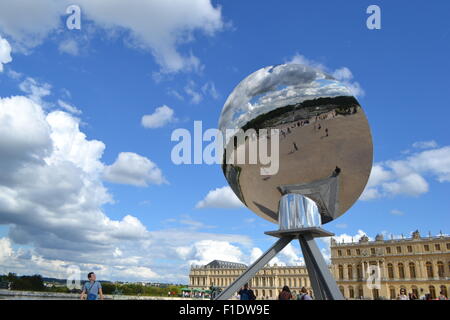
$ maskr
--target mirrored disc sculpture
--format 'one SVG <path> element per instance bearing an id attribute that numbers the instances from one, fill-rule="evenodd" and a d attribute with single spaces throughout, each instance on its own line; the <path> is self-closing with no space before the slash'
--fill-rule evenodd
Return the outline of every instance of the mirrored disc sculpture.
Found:
<path id="1" fill-rule="evenodd" d="M 241 81 L 226 100 L 218 123 L 224 137 L 222 170 L 230 186 L 239 199 L 251 210 L 265 219 L 279 224 L 279 230 L 264 233 L 280 239 L 270 248 L 215 299 L 222 300 L 227 299 L 251 278 L 294 239 L 298 239 L 300 244 L 315 298 L 338 300 L 344 299 L 314 239 L 318 237 L 328 237 L 334 235 L 320 227 L 345 213 L 356 201 L 364 190 L 371 171 L 373 154 L 369 124 L 360 104 L 345 85 L 324 72 L 307 66 L 295 64 L 285 64 L 260 69 Z"/>
<path id="2" fill-rule="evenodd" d="M 231 149 L 244 148 L 248 155 L 255 151 L 249 143 L 261 134 L 261 129 L 267 129 L 268 151 L 272 142 L 268 132 L 273 129 L 279 129 L 278 168 L 277 173 L 263 174 L 268 165 L 259 159 L 254 163 L 249 162 L 241 163 L 224 160 L 222 167 L 225 176 L 233 191 L 246 206 L 261 217 L 274 223 L 279 223 L 279 207 L 281 198 L 294 189 L 317 204 L 321 219 L 321 223 L 325 224 L 335 219 L 347 211 L 361 195 L 368 180 L 372 165 L 373 152 L 372 140 L 369 125 L 365 114 L 358 101 L 344 84 L 324 72 L 307 66 L 296 64 L 285 64 L 263 68 L 251 74 L 238 84 L 226 101 L 219 120 L 219 127 L 224 135 L 232 130 L 248 132 L 254 129 L 254 135 L 240 141 L 229 137 L 224 145 L 224 154 Z"/>

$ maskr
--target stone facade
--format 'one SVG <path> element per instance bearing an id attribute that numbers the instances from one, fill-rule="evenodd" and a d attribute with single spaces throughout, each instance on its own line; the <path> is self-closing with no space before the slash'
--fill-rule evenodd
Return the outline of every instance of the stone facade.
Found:
<path id="1" fill-rule="evenodd" d="M 442 291 L 448 296 L 450 288 L 450 237 L 446 236 L 430 237 L 421 237 L 417 230 L 411 238 L 385 240 L 382 235 L 377 235 L 374 241 L 370 241 L 365 235 L 357 242 L 340 244 L 333 240 L 331 242 L 331 252 L 332 272 L 342 293 L 347 298 L 353 299 L 362 297 L 372 299 L 376 298 L 395 299 L 401 288 L 405 288 L 408 293 L 413 293 L 418 297 L 429 293 L 433 299 Z M 367 286 L 367 280 L 373 284 L 374 272 L 378 273 L 380 277 L 380 285 L 379 289 Z"/>
<path id="2" fill-rule="evenodd" d="M 289 267 L 283 266 L 267 266 L 259 271 L 248 283 L 253 290 L 258 299 L 276 299 L 283 286 L 286 285 L 293 291 L 299 292 L 302 287 L 310 288 L 310 284 L 307 272 L 306 267 L 302 266 Z M 223 289 L 230 285 L 236 278 L 246 270 L 247 266 L 242 264 L 233 263 L 215 260 L 208 264 L 203 266 L 192 266 L 189 276 L 190 280 L 190 287 L 194 289 L 207 289 L 211 286 L 219 287 Z"/>
<path id="3" fill-rule="evenodd" d="M 405 288 L 408 293 L 415 293 L 418 297 L 430 293 L 433 299 L 442 291 L 448 296 L 450 289 L 450 237 L 446 236 L 430 237 L 422 237 L 417 230 L 411 238 L 385 240 L 382 235 L 377 235 L 374 241 L 370 241 L 365 235 L 359 241 L 350 243 L 339 243 L 331 239 L 331 262 L 330 269 L 344 297 L 348 299 L 395 299 L 399 292 L 400 288 Z M 258 299 L 276 299 L 283 286 L 288 285 L 292 291 L 298 292 L 304 286 L 311 291 L 311 287 L 306 268 L 302 266 L 274 266 L 263 267 L 249 283 Z M 224 289 L 234 281 L 248 266 L 216 260 L 206 265 L 192 267 L 189 275 L 191 288 L 206 289 L 213 285 Z M 367 285 L 368 281 L 374 277 L 374 272 L 379 274 L 380 285 L 378 289 Z M 373 281 L 369 281 L 373 286 Z"/>

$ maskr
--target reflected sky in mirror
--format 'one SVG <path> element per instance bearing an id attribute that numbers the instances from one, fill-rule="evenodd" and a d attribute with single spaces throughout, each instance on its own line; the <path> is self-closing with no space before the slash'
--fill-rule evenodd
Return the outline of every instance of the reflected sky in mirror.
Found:
<path id="1" fill-rule="evenodd" d="M 307 66 L 296 64 L 285 64 L 281 65 L 273 66 L 263 68 L 255 72 L 246 78 L 235 88 L 226 101 L 223 109 L 219 123 L 219 130 L 242 128 L 246 123 L 260 115 L 281 107 L 297 104 L 306 100 L 310 100 L 322 97 L 326 97 L 347 96 L 351 95 L 349 89 L 329 75 Z"/>

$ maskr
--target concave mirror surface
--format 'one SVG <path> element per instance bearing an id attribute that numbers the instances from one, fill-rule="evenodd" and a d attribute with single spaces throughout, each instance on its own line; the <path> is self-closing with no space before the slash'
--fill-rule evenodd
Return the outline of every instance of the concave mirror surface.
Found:
<path id="1" fill-rule="evenodd" d="M 368 180 L 372 166 L 373 148 L 369 124 L 362 108 L 347 86 L 319 70 L 299 64 L 284 64 L 262 68 L 250 75 L 238 84 L 225 102 L 219 122 L 219 128 L 225 134 L 226 130 L 266 129 L 279 129 L 279 166 L 277 174 L 267 175 L 261 174 L 260 167 L 269 167 L 259 161 L 255 164 L 223 163 L 222 169 L 231 188 L 241 201 L 256 214 L 275 224 L 278 220 L 278 208 L 281 195 L 279 187 L 285 185 L 307 184 L 329 178 L 339 172 L 337 187 L 336 211 L 333 216 L 322 216 L 322 223 L 329 222 L 346 212 L 357 200 L 363 191 Z M 225 144 L 224 151 L 231 142 L 230 138 Z"/>

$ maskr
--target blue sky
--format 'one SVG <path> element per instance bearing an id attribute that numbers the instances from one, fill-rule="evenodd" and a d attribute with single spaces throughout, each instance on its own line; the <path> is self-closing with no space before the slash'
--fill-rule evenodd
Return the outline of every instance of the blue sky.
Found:
<path id="1" fill-rule="evenodd" d="M 375 169 L 366 193 L 345 215 L 325 227 L 344 239 L 366 233 L 370 238 L 381 232 L 398 236 L 418 229 L 424 234 L 449 233 L 450 142 L 448 132 L 449 104 L 448 99 L 450 38 L 449 3 L 442 1 L 430 5 L 420 1 L 211 1 L 180 2 L 175 6 L 157 0 L 150 4 L 135 0 L 126 9 L 117 1 L 77 1 L 81 8 L 82 30 L 69 30 L 65 27 L 67 2 L 47 0 L 40 3 L 4 1 L 0 5 L 0 37 L 10 45 L 12 62 L 1 58 L 8 48 L 0 46 L 0 61 L 4 62 L 0 78 L 0 118 L 7 115 L 20 120 L 0 137 L 1 168 L 11 170 L 0 182 L 0 272 L 39 273 L 64 278 L 66 265 L 74 264 L 87 271 L 93 268 L 105 279 L 186 282 L 189 265 L 217 258 L 249 262 L 274 241 L 262 233 L 277 228 L 239 205 L 225 187 L 227 183 L 218 165 L 174 165 L 169 156 L 175 143 L 170 140 L 173 129 L 180 128 L 193 129 L 193 120 L 202 120 L 204 128 L 216 128 L 224 102 L 235 86 L 249 74 L 265 66 L 294 61 L 307 63 L 331 73 L 344 70 L 352 72 L 344 79 L 358 90 L 358 99 L 366 112 L 372 129 Z M 366 8 L 376 3 L 381 7 L 382 30 L 368 30 Z M 161 126 L 154 128 L 143 127 L 142 116 L 154 114 L 162 105 L 172 112 L 164 118 L 152 117 Z M 294 244 L 279 259 L 278 263 L 298 263 L 302 261 L 298 245 Z M 93 198 L 102 193 L 105 199 L 89 199 L 82 205 L 70 198 L 70 192 L 86 193 Z M 33 158 L 50 156 L 56 167 L 41 176 L 39 169 L 50 164 L 29 160 Z M 50 124 L 48 136 L 34 127 L 45 117 Z M 28 167 L 26 184 L 15 172 Z M 50 177 L 67 183 L 60 188 L 52 187 Z M 42 115 L 24 117 L 24 112 L 41 109 Z M 71 155 L 54 149 L 58 142 L 62 149 L 70 145 Z M 62 169 L 65 160 L 72 164 L 70 174 Z M 76 174 L 81 169 L 82 181 L 66 178 Z M 195 208 L 202 199 L 206 202 L 203 208 Z M 326 241 L 318 241 L 326 254 Z M 26 100 L 6 100 L 13 95 Z M 45 199 L 61 199 L 57 205 Z M 70 140 L 81 132 L 86 136 Z M 76 108 L 69 112 L 66 105 Z"/>

